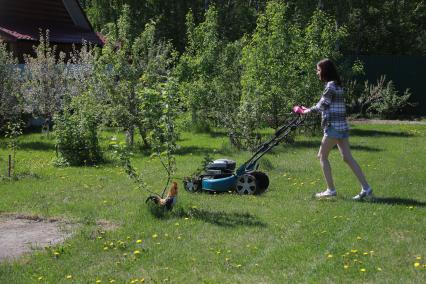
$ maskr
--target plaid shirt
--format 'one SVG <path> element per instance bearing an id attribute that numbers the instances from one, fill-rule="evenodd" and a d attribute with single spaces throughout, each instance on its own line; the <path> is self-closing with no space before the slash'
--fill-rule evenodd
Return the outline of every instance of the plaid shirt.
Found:
<path id="1" fill-rule="evenodd" d="M 344 92 L 343 88 L 337 85 L 334 81 L 326 82 L 325 88 L 321 97 L 321 98 L 317 104 L 311 108 L 311 111 L 316 112 L 322 112 L 322 121 L 321 126 L 325 129 L 330 126 L 334 127 L 338 131 L 348 131 L 349 127 L 346 118 L 346 111 L 344 99 Z"/>

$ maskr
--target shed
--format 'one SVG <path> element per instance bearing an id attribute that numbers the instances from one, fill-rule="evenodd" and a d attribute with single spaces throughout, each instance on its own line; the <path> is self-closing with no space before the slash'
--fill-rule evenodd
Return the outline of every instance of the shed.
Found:
<path id="1" fill-rule="evenodd" d="M 22 64 L 23 62 L 23 54 L 29 54 L 33 52 L 33 46 L 39 41 L 40 35 L 40 28 L 44 33 L 48 28 L 50 41 L 52 44 L 57 45 L 58 51 L 68 52 L 72 50 L 72 45 L 81 46 L 83 40 L 90 42 L 98 46 L 103 46 L 103 39 L 101 35 L 94 31 L 82 8 L 77 0 L 0 0 L 0 39 L 7 43 L 10 49 Z"/>

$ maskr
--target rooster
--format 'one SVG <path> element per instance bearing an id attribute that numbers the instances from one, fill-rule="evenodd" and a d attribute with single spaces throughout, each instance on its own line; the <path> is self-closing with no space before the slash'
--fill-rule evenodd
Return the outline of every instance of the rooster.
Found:
<path id="1" fill-rule="evenodd" d="M 158 195 L 152 195 L 147 198 L 146 202 L 151 201 L 160 207 L 164 207 L 168 210 L 171 210 L 176 203 L 177 201 L 178 187 L 176 182 L 172 182 L 172 184 L 170 188 L 166 197 L 167 198 L 162 198 Z"/>

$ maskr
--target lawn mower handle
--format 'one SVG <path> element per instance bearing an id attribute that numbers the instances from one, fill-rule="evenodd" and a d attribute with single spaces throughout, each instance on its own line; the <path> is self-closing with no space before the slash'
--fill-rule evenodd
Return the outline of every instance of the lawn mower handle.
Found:
<path id="1" fill-rule="evenodd" d="M 250 159 L 246 161 L 243 165 L 239 167 L 237 171 L 237 176 L 247 172 L 255 171 L 258 167 L 257 161 L 264 155 L 271 150 L 286 138 L 291 131 L 295 129 L 305 121 L 305 115 L 294 113 L 289 114 L 295 116 L 290 122 L 285 125 L 281 126 L 275 133 L 273 138 L 266 142 L 260 145 Z"/>

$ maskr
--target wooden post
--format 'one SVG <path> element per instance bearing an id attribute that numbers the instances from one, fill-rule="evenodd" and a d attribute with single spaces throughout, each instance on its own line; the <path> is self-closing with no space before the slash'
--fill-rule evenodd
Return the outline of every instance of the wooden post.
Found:
<path id="1" fill-rule="evenodd" d="M 9 153 L 8 160 L 8 177 L 11 177 L 11 156 Z"/>

